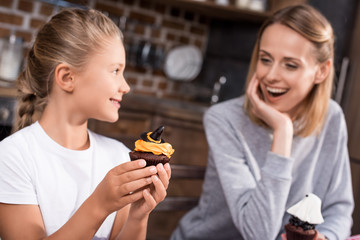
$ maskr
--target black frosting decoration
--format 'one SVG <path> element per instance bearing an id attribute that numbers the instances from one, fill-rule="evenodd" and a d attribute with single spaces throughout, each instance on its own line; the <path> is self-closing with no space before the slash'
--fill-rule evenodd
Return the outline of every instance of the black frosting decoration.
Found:
<path id="1" fill-rule="evenodd" d="M 145 132 L 141 134 L 141 139 L 147 142 L 164 143 L 165 141 L 161 138 L 161 134 L 162 134 L 164 130 L 164 126 L 160 126 L 154 131 L 149 134 L 149 132 Z"/>
<path id="2" fill-rule="evenodd" d="M 304 231 L 308 230 L 312 230 L 315 229 L 315 225 L 313 224 L 311 224 L 307 222 L 305 222 L 296 217 L 292 215 L 291 216 L 290 220 L 289 218 L 289 223 L 297 227 L 301 227 Z"/>

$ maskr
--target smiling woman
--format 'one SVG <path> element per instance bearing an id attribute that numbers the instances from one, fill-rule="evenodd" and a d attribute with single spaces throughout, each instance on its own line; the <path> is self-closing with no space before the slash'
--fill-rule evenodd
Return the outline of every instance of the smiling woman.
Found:
<path id="1" fill-rule="evenodd" d="M 333 65 L 334 57 L 334 38 L 332 28 L 325 18 L 314 9 L 310 8 L 306 13 L 294 10 L 294 16 L 282 14 L 276 15 L 265 22 L 259 31 L 259 37 L 255 46 L 247 79 L 247 87 L 255 74 L 260 81 L 259 88 L 268 103 L 270 94 L 266 88 L 281 88 L 288 91 L 285 97 L 291 106 L 284 106 L 282 112 L 288 112 L 291 116 L 292 120 L 297 122 L 296 133 L 302 136 L 307 136 L 314 131 L 320 131 L 325 119 L 325 114 L 327 110 L 330 97 L 334 74 L 334 69 Z M 252 106 L 249 102 L 249 98 L 245 98 L 245 107 L 251 119 L 263 125 L 264 121 L 255 116 L 252 112 Z M 313 13 L 314 23 L 308 23 L 306 18 Z M 273 103 L 278 98 L 273 98 Z M 285 78 L 287 81 L 280 81 Z M 290 87 L 294 84 L 294 88 Z"/>
<path id="2" fill-rule="evenodd" d="M 202 195 L 198 206 L 184 216 L 179 226 L 172 235 L 172 239 L 286 239 L 284 225 L 288 223 L 290 216 L 285 210 L 311 192 L 322 200 L 321 210 L 325 221 L 316 227 L 316 240 L 333 239 L 344 239 L 349 236 L 352 220 L 353 201 L 347 144 L 347 133 L 345 120 L 340 106 L 330 98 L 333 77 L 334 41 L 332 27 L 319 11 L 308 5 L 297 5 L 280 10 L 272 15 L 261 27 L 253 53 L 248 76 L 246 95 L 212 106 L 205 114 L 204 123 L 210 150 Z"/>
<path id="3" fill-rule="evenodd" d="M 288 27 L 281 24 L 274 24 L 264 29 L 259 46 L 259 55 L 255 74 L 259 82 L 259 89 L 265 102 L 279 111 L 288 114 L 294 120 L 298 119 L 297 115 L 302 102 L 308 95 L 311 90 L 316 84 L 320 84 L 328 75 L 332 59 L 328 59 L 324 62 L 318 63 L 314 57 L 314 48 L 313 44 L 300 34 Z"/>

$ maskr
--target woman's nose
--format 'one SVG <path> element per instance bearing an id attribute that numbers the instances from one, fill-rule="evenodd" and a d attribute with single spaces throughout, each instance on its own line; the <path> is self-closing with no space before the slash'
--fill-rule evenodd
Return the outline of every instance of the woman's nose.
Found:
<path id="1" fill-rule="evenodd" d="M 280 67 L 276 64 L 275 64 L 270 67 L 269 67 L 268 71 L 266 75 L 266 79 L 269 81 L 275 81 L 279 79 L 280 73 Z"/>

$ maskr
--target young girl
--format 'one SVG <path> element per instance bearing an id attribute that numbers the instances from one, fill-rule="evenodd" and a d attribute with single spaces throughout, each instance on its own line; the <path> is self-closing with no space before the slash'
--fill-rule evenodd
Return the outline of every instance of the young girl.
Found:
<path id="1" fill-rule="evenodd" d="M 87 129 L 88 118 L 93 118 L 114 123 L 118 118 L 118 112 L 123 95 L 130 90 L 123 76 L 125 65 L 125 52 L 120 31 L 112 21 L 98 11 L 73 9 L 63 11 L 54 16 L 39 32 L 33 46 L 28 54 L 25 69 L 18 79 L 20 96 L 19 107 L 18 131 L 0 143 L 0 239 L 145 239 L 149 214 L 160 201 L 165 198 L 171 172 L 168 164 L 149 167 L 145 167 L 145 161 L 141 160 L 130 162 L 127 148 L 120 142 L 95 134 Z M 39 120 L 33 123 L 38 116 Z"/>
<path id="2" fill-rule="evenodd" d="M 206 114 L 204 120 L 208 143 L 210 148 L 207 170 L 200 204 L 185 216 L 173 234 L 172 239 L 281 239 L 284 229 L 290 217 L 286 210 L 304 197 L 308 193 L 315 193 L 322 201 L 322 214 L 325 222 L 317 227 L 318 239 L 344 239 L 349 235 L 352 222 L 353 199 L 347 145 L 347 131 L 342 110 L 330 97 L 334 72 L 333 61 L 333 48 L 334 40 L 332 28 L 326 19 L 315 9 L 307 5 L 299 5 L 280 10 L 267 20 L 260 29 L 250 65 L 246 96 L 227 101 L 211 107 Z"/>

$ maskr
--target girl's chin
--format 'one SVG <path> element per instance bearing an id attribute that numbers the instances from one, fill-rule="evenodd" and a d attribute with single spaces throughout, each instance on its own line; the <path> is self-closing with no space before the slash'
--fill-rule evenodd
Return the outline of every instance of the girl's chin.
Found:
<path id="1" fill-rule="evenodd" d="M 114 123 L 120 118 L 117 116 L 112 119 L 107 122 Z"/>
<path id="2" fill-rule="evenodd" d="M 119 116 L 117 115 L 115 116 L 109 116 L 101 118 L 97 118 L 97 120 L 105 122 L 114 123 L 119 119 Z"/>

